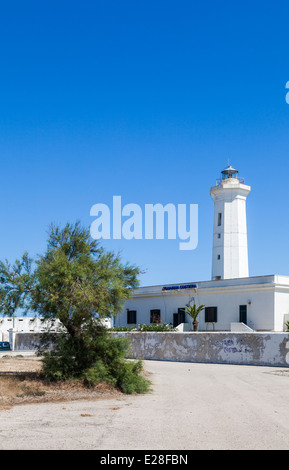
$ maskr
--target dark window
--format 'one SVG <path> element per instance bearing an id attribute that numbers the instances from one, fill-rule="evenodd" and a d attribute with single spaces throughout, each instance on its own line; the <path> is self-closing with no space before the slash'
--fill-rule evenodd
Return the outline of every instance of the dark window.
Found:
<path id="1" fill-rule="evenodd" d="M 214 323 L 217 322 L 217 307 L 206 307 L 205 310 L 205 322 L 209 323 L 214 322 Z"/>
<path id="2" fill-rule="evenodd" d="M 239 321 L 245 324 L 247 324 L 247 305 L 240 305 L 239 308 Z"/>
<path id="3" fill-rule="evenodd" d="M 150 311 L 150 323 L 155 323 L 159 324 L 161 321 L 160 310 L 156 309 Z"/>
<path id="4" fill-rule="evenodd" d="M 222 213 L 218 213 L 218 226 L 221 226 L 222 222 Z"/>
<path id="5" fill-rule="evenodd" d="M 134 310 L 128 310 L 127 313 L 127 323 L 130 324 L 136 324 L 136 311 Z"/>
<path id="6" fill-rule="evenodd" d="M 219 260 L 220 260 L 221 257 L 219 253 L 217 256 L 218 261 Z"/>
<path id="7" fill-rule="evenodd" d="M 173 316 L 173 326 L 176 327 L 180 324 L 183 323 L 185 323 L 185 308 L 178 308 L 178 313 L 174 313 Z"/>

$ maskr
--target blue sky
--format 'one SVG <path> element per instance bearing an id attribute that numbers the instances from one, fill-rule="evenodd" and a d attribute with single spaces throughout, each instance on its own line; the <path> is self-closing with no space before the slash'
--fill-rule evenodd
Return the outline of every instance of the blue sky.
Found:
<path id="1" fill-rule="evenodd" d="M 143 207 L 145 203 L 199 204 L 199 243 L 194 251 L 179 251 L 178 240 L 108 240 L 103 243 L 106 248 L 121 253 L 123 260 L 140 266 L 145 272 L 141 277 L 142 285 L 208 280 L 211 275 L 213 209 L 210 188 L 229 161 L 252 188 L 247 203 L 249 263 L 250 275 L 277 274 L 289 275 L 289 185 L 289 106 L 285 100 L 285 86 L 289 78 L 289 6 L 287 1 L 198 1 L 188 0 L 104 1 L 12 1 L 0 5 L 0 212 L 1 218 L 0 257 L 12 261 L 26 250 L 34 257 L 45 250 L 48 226 L 52 222 L 62 224 L 79 220 L 87 227 L 91 224 L 90 208 L 97 203 L 111 205 L 113 195 L 121 195 L 123 203 L 136 203 Z"/>

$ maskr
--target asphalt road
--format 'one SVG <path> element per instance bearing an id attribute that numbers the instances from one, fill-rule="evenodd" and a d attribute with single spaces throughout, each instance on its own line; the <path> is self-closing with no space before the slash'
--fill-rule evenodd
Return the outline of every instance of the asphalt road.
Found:
<path id="1" fill-rule="evenodd" d="M 116 399 L 45 404 L 22 405 L 1 412 L 0 450 L 103 450 L 202 450 L 215 449 L 236 450 L 289 449 L 289 369 L 268 367 L 143 361 L 153 383 L 153 393 L 140 396 L 126 396 Z"/>

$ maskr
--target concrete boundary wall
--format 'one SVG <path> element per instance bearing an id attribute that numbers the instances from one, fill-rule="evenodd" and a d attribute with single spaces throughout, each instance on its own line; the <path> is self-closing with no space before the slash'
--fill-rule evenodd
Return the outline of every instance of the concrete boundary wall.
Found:
<path id="1" fill-rule="evenodd" d="M 216 332 L 181 332 L 176 333 L 172 332 L 118 332 L 114 335 L 121 337 L 127 337 L 130 341 L 130 352 L 133 358 L 153 360 L 176 361 L 206 363 L 220 363 L 253 365 L 263 365 L 289 367 L 289 333 L 254 333 Z"/>
<path id="2" fill-rule="evenodd" d="M 13 350 L 18 352 L 25 351 L 31 351 L 36 350 L 39 344 L 40 340 L 41 333 L 16 333 L 18 332 L 14 333 L 14 339 Z M 11 338 L 10 341 L 11 343 Z"/>
<path id="3" fill-rule="evenodd" d="M 130 344 L 130 353 L 133 358 L 140 359 L 171 361 L 206 363 L 221 363 L 251 365 L 261 365 L 289 367 L 289 333 L 275 333 L 271 332 L 265 333 L 205 332 L 113 332 L 113 336 L 129 338 Z M 40 334 L 22 333 L 15 333 L 14 350 L 19 352 L 36 349 Z"/>

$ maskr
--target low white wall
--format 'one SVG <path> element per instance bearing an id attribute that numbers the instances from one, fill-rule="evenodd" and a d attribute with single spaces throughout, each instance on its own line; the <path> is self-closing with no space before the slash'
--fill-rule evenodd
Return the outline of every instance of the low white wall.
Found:
<path id="1" fill-rule="evenodd" d="M 289 367 L 289 333 L 260 333 L 202 332 L 163 332 L 118 332 L 114 335 L 128 338 L 130 342 L 130 353 L 133 358 L 173 361 L 213 363 L 224 363 L 254 365 L 259 365 L 280 366 Z"/>
<path id="2" fill-rule="evenodd" d="M 253 330 L 245 324 L 241 322 L 234 322 L 236 323 L 231 323 L 231 326 L 230 331 L 233 332 L 253 332 Z"/>

